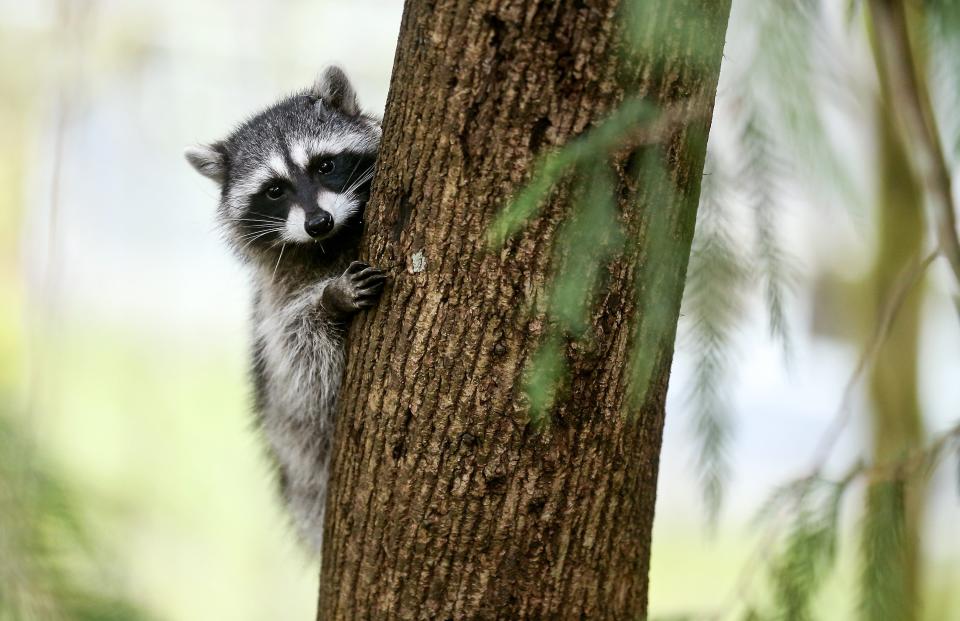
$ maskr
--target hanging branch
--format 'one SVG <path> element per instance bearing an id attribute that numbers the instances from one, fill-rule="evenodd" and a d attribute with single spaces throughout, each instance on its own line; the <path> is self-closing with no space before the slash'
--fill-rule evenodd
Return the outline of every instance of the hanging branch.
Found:
<path id="1" fill-rule="evenodd" d="M 881 81 L 894 111 L 902 121 L 905 143 L 910 146 L 911 159 L 933 208 L 940 252 L 947 258 L 959 286 L 960 284 L 960 240 L 957 233 L 949 168 L 939 138 L 928 91 L 921 87 L 911 50 L 904 6 L 900 0 L 871 0 L 869 11 L 876 34 L 879 67 L 887 79 Z"/>
<path id="2" fill-rule="evenodd" d="M 838 437 L 849 422 L 853 392 L 865 371 L 869 368 L 886 339 L 899 311 L 908 295 L 922 279 L 928 267 L 939 254 L 935 252 L 914 259 L 902 271 L 891 287 L 872 335 L 861 354 L 857 365 L 847 382 L 837 412 L 821 437 L 808 473 L 804 476 L 788 484 L 766 504 L 780 507 L 780 518 L 796 515 L 818 483 L 823 482 L 822 472 Z M 755 580 L 769 560 L 770 551 L 779 539 L 785 525 L 782 521 L 771 520 L 761 537 L 759 543 L 740 572 L 734 588 L 716 613 L 705 618 L 715 620 L 726 618 L 737 604 L 746 601 Z M 941 436 L 928 448 L 917 454 L 939 456 L 946 445 L 960 434 L 960 424 Z M 841 482 L 849 482 L 864 473 L 873 476 L 879 475 L 881 469 L 889 469 L 889 465 L 869 467 L 858 461 L 844 476 Z M 761 514 L 770 515 L 771 511 L 765 509 Z M 915 459 L 914 454 L 906 459 Z"/>

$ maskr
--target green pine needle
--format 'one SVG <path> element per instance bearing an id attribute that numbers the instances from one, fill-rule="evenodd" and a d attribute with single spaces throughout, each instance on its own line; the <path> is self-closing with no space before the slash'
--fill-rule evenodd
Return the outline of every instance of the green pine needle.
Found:
<path id="1" fill-rule="evenodd" d="M 630 412 L 637 412 L 645 402 L 658 364 L 658 357 L 674 339 L 679 309 L 675 307 L 671 292 L 680 289 L 677 280 L 684 276 L 681 266 L 686 260 L 689 249 L 678 243 L 673 231 L 673 219 L 682 207 L 684 199 L 677 193 L 664 165 L 660 149 L 650 148 L 644 155 L 639 168 L 640 179 L 639 186 L 645 188 L 645 194 L 657 199 L 644 207 L 646 219 L 646 250 L 635 275 L 638 309 L 628 364 L 629 379 L 627 401 Z"/>
<path id="2" fill-rule="evenodd" d="M 549 425 L 550 419 L 549 415 L 555 401 L 558 392 L 563 384 L 567 371 L 562 339 L 557 333 L 551 332 L 544 340 L 532 357 L 527 367 L 524 388 L 529 404 L 531 421 L 535 428 L 543 428 Z"/>
<path id="3" fill-rule="evenodd" d="M 708 152 L 697 223 L 687 276 L 682 313 L 694 362 L 693 381 L 689 396 L 692 408 L 697 472 L 709 524 L 715 525 L 722 505 L 725 485 L 729 475 L 728 450 L 733 431 L 733 417 L 730 409 L 728 389 L 731 379 L 734 335 L 744 317 L 743 308 L 747 282 L 747 271 L 733 235 L 725 204 L 725 195 L 730 182 L 714 154 Z"/>
<path id="4" fill-rule="evenodd" d="M 615 193 L 615 185 L 610 169 L 602 162 L 589 167 L 586 173 L 581 176 L 583 183 L 570 218 L 565 222 L 556 242 L 557 270 L 550 295 L 548 311 L 550 317 L 567 333 L 581 336 L 587 328 L 594 295 L 598 286 L 603 265 L 623 249 L 624 236 L 618 216 Z"/>
<path id="5" fill-rule="evenodd" d="M 512 236 L 521 230 L 531 218 L 535 217 L 555 186 L 578 166 L 601 160 L 605 160 L 630 131 L 638 129 L 656 119 L 657 107 L 646 101 L 638 99 L 624 102 L 610 117 L 594 128 L 560 148 L 547 154 L 534 167 L 534 171 L 526 186 L 519 193 L 500 213 L 491 225 L 487 234 L 488 245 L 495 249 L 500 247 Z"/>

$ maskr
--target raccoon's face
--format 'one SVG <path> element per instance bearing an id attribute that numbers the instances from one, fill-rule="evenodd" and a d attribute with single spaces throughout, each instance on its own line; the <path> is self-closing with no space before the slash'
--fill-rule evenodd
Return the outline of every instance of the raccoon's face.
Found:
<path id="1" fill-rule="evenodd" d="M 352 87 L 340 68 L 332 67 L 324 72 L 312 89 L 283 100 L 244 123 L 226 139 L 208 146 L 192 147 L 186 151 L 186 158 L 200 173 L 217 181 L 221 187 L 220 219 L 232 242 L 246 254 L 287 244 L 317 244 L 322 248 L 325 241 L 359 227 L 368 197 L 381 132 L 378 120 L 361 114 Z"/>

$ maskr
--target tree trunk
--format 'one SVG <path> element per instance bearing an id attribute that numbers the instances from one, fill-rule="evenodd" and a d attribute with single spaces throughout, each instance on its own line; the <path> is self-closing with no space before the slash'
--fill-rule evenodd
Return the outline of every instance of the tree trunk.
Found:
<path id="1" fill-rule="evenodd" d="M 648 41 L 647 57 L 628 61 L 618 25 L 619 0 L 408 0 L 404 12 L 363 251 L 371 263 L 391 269 L 392 280 L 378 307 L 351 326 L 328 505 L 319 606 L 319 619 L 601 618 L 638 619 L 645 615 L 651 532 L 666 391 L 683 280 L 693 231 L 706 142 L 730 0 L 651 0 L 643 11 L 652 31 L 667 34 Z M 636 186 L 635 155 L 611 158 L 618 175 L 624 226 L 634 234 L 628 251 L 607 266 L 603 293 L 592 315 L 591 342 L 566 344 L 567 384 L 552 413 L 552 424 L 541 432 L 531 425 L 522 394 L 523 370 L 546 326 L 537 305 L 550 278 L 555 234 L 571 195 L 561 187 L 522 234 L 499 250 L 489 250 L 485 235 L 494 216 L 527 180 L 536 155 L 579 135 L 610 113 L 629 93 L 690 114 L 663 131 L 662 158 L 677 191 L 673 200 Z M 637 319 L 635 274 L 642 272 L 649 212 L 669 209 L 670 239 L 682 259 L 672 264 L 663 301 L 673 325 L 658 337 L 653 377 L 643 405 L 626 415 L 627 359 Z M 693 115 L 691 94 L 708 93 L 707 114 Z M 707 46 L 709 62 L 698 62 L 692 48 Z"/>
<path id="2" fill-rule="evenodd" d="M 921 542 L 923 514 L 927 488 L 924 476 L 916 476 L 903 481 L 871 481 L 867 491 L 863 538 L 863 573 L 860 588 L 866 595 L 860 617 L 866 621 L 912 621 L 920 616 Z M 923 286 L 919 284 L 913 286 L 901 305 L 871 369 L 869 388 L 871 403 L 869 421 L 874 464 L 891 464 L 924 445 L 924 423 L 919 398 L 919 348 Z M 911 170 L 907 151 L 899 136 L 887 102 L 882 102 L 878 113 L 879 167 L 877 247 L 869 284 L 875 309 L 883 309 L 906 268 L 919 259 L 924 243 L 923 192 Z M 878 321 L 878 317 L 865 317 L 865 324 Z"/>

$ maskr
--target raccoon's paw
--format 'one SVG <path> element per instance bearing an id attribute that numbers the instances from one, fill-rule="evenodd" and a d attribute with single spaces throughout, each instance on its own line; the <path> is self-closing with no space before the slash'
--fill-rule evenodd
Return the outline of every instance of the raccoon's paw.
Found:
<path id="1" fill-rule="evenodd" d="M 353 261 L 343 274 L 328 284 L 324 291 L 322 303 L 325 309 L 341 316 L 347 316 L 364 309 L 372 307 L 381 294 L 386 277 L 384 271 L 359 261 Z"/>

